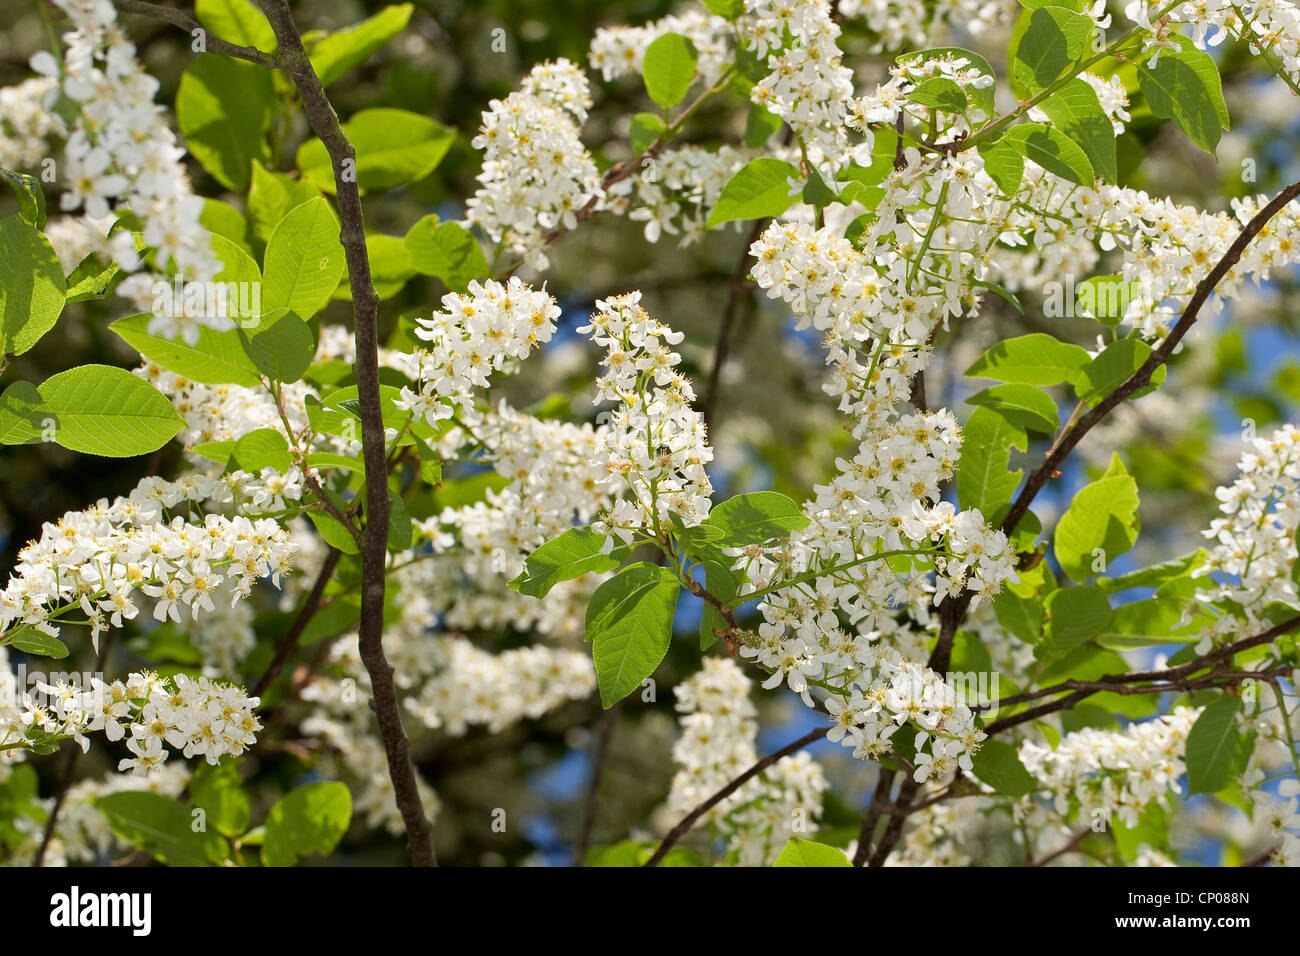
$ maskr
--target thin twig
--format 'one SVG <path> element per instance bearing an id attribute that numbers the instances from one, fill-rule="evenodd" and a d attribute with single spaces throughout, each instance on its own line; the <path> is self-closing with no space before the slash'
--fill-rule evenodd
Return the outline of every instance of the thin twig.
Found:
<path id="1" fill-rule="evenodd" d="M 285 663 L 296 648 L 306 627 L 318 609 L 325 589 L 342 555 L 340 550 L 330 547 L 315 581 L 303 605 L 280 644 L 273 659 L 251 692 L 251 696 L 260 697 L 279 675 Z"/>
<path id="2" fill-rule="evenodd" d="M 277 64 L 275 56 L 250 46 L 242 46 L 225 41 L 208 30 L 192 16 L 184 11 L 138 0 L 112 0 L 113 5 L 122 13 L 141 16 L 164 21 L 193 35 L 197 30 L 203 33 L 205 51 L 237 58 L 269 68 L 275 68 Z"/>
<path id="3" fill-rule="evenodd" d="M 828 733 L 830 727 L 818 727 L 777 751 L 761 759 L 732 780 L 689 813 L 670 830 L 654 853 L 643 865 L 647 867 L 657 866 L 677 842 L 692 828 L 696 821 L 716 805 L 720 803 L 751 779 L 781 759 L 822 738 Z"/>
<path id="4" fill-rule="evenodd" d="M 620 709 L 617 703 L 603 713 L 597 742 L 592 761 L 591 777 L 586 798 L 582 827 L 575 845 L 573 864 L 579 868 L 584 865 L 587 852 L 594 829 L 599 807 L 599 791 Z"/>

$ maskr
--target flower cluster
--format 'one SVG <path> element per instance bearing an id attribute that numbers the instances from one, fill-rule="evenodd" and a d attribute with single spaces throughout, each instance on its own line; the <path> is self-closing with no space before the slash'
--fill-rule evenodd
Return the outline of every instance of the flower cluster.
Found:
<path id="1" fill-rule="evenodd" d="M 104 218 L 116 202 L 118 211 L 129 211 L 141 220 L 143 241 L 153 249 L 154 267 L 164 271 L 170 266 L 193 281 L 210 279 L 220 268 L 211 251 L 208 231 L 199 223 L 204 201 L 192 192 L 182 161 L 184 153 L 153 101 L 159 85 L 136 61 L 134 46 L 116 25 L 116 9 L 109 0 L 57 0 L 57 5 L 70 17 L 72 28 L 64 37 L 65 48 L 62 63 L 45 51 L 32 58 L 33 70 L 59 82 L 57 93 L 78 104 L 78 118 L 70 130 L 65 147 L 63 178 L 69 185 L 60 202 L 65 211 L 81 209 L 92 219 Z M 195 344 L 200 324 L 222 329 L 234 327 L 226 317 L 155 315 L 148 328 L 151 334 L 183 337 Z M 123 229 L 108 241 L 115 259 L 124 270 L 132 273 L 141 267 L 131 231 Z M 155 276 L 144 273 L 126 278 L 118 293 L 137 300 L 151 301 Z M 53 108 L 56 92 L 45 97 L 46 110 Z"/>
<path id="2" fill-rule="evenodd" d="M 1215 518 L 1203 535 L 1214 542 L 1207 561 L 1196 573 L 1202 575 L 1218 572 L 1225 576 L 1224 583 L 1212 594 L 1213 599 L 1231 601 L 1241 606 L 1254 623 L 1256 613 L 1274 601 L 1294 606 L 1300 599 L 1290 572 L 1297 558 L 1296 530 L 1300 520 L 1300 429 L 1288 424 L 1269 435 L 1253 439 L 1254 452 L 1244 453 L 1239 464 L 1240 475 L 1232 485 L 1216 489 L 1222 517 Z"/>
<path id="3" fill-rule="evenodd" d="M 413 564 L 393 574 L 394 586 L 402 588 L 401 617 L 386 626 L 383 639 L 386 656 L 393 665 L 404 708 L 429 729 L 455 736 L 464 735 L 471 725 L 485 725 L 494 733 L 523 719 L 539 717 L 565 703 L 590 696 L 595 687 L 594 669 L 588 655 L 579 651 L 538 646 L 508 650 L 493 656 L 457 634 L 436 631 L 441 622 L 426 564 Z M 302 691 L 302 698 L 314 708 L 302 724 L 303 733 L 321 738 L 336 752 L 352 788 L 358 813 L 365 813 L 370 824 L 401 832 L 402 820 L 393 799 L 381 742 L 374 737 L 369 707 L 370 681 L 359 655 L 355 633 L 336 640 L 320 675 Z M 436 795 L 420 781 L 426 811 L 436 812 Z"/>
<path id="4" fill-rule="evenodd" d="M 765 58 L 770 74 L 753 85 L 751 100 L 781 118 L 793 130 L 810 163 L 828 174 L 822 178 L 831 183 L 841 167 L 851 159 L 860 159 L 867 165 L 874 140 L 868 131 L 864 143 L 850 149 L 845 122 L 853 92 L 853 72 L 841 63 L 842 55 L 837 42 L 841 28 L 832 20 L 829 0 L 746 0 L 746 11 L 754 15 L 740 24 L 748 46 L 759 58 Z"/>
<path id="5" fill-rule="evenodd" d="M 88 732 L 102 732 L 109 742 L 124 741 L 132 756 L 121 760 L 118 769 L 146 775 L 159 769 L 170 755 L 164 744 L 188 758 L 201 756 L 214 766 L 226 755 L 239 756 L 254 742 L 261 725 L 254 712 L 260 702 L 235 685 L 177 674 L 167 679 L 151 672 L 136 672 L 123 681 L 106 682 L 93 677 L 89 688 L 64 680 L 36 685 L 36 694 L 26 691 L 12 703 L 0 705 L 0 751 L 45 746 L 71 737 L 85 751 L 89 746 Z"/>
<path id="6" fill-rule="evenodd" d="M 1147 0 L 1132 0 L 1125 6 L 1125 15 L 1149 34 L 1144 38 L 1143 53 L 1152 53 L 1149 63 L 1156 63 L 1162 50 L 1180 48 L 1174 37 L 1174 29 L 1181 24 L 1193 26 L 1193 41 L 1200 47 L 1214 47 L 1229 36 L 1246 43 L 1295 86 L 1300 80 L 1300 10 L 1288 0 L 1188 0 L 1166 11 L 1167 4 Z M 1165 11 L 1165 16 L 1154 22 L 1150 19 L 1155 11 Z"/>
<path id="7" fill-rule="evenodd" d="M 471 144 L 485 153 L 479 188 L 467 204 L 467 221 L 479 226 L 499 247 L 525 259 L 534 268 L 546 268 L 544 247 L 552 230 L 575 228 L 578 212 L 601 196 L 600 178 L 593 160 L 581 142 L 579 125 L 591 103 L 586 79 L 581 70 L 564 59 L 536 66 L 524 84 L 524 90 L 491 102 L 491 109 L 483 113 L 483 126 Z"/>
<path id="8" fill-rule="evenodd" d="M 1188 735 L 1200 709 L 1178 707 L 1170 714 L 1117 731 L 1086 728 L 1065 734 L 1054 749 L 1027 740 L 1018 751 L 1023 765 L 1052 796 L 1056 812 L 1064 814 L 1077 807 L 1082 820 L 1091 822 L 1098 813 L 1108 820 L 1113 814 L 1127 826 L 1134 827 L 1144 806 L 1170 792 L 1180 792 L 1179 779 L 1185 771 L 1183 757 Z"/>
<path id="9" fill-rule="evenodd" d="M 430 346 L 417 351 L 420 384 L 418 389 L 403 388 L 398 406 L 435 424 L 472 409 L 475 388 L 488 386 L 489 376 L 510 361 L 525 358 L 534 348 L 550 339 L 561 311 L 547 291 L 531 289 L 517 277 L 511 277 L 506 284 L 491 280 L 470 282 L 467 294 L 450 293 L 443 298 L 444 311 L 419 319 L 414 334 Z"/>
<path id="10" fill-rule="evenodd" d="M 17 170 L 26 170 L 34 168 L 50 155 L 52 140 L 66 135 L 66 126 L 58 115 L 42 106 L 58 84 L 51 77 L 35 77 L 13 86 L 0 88 L 0 167 Z"/>
<path id="11" fill-rule="evenodd" d="M 635 182 L 635 197 L 628 215 L 632 221 L 645 221 L 644 234 L 647 241 L 656 243 L 663 234 L 682 235 L 682 245 L 700 240 L 707 230 L 707 220 L 725 185 L 749 158 L 747 152 L 724 144 L 715 151 L 693 146 L 666 150 L 644 165 Z M 633 180 L 628 178 L 610 188 L 613 195 L 625 194 L 633 188 Z"/>
<path id="12" fill-rule="evenodd" d="M 674 514 L 688 526 L 697 525 L 708 516 L 712 489 L 705 467 L 712 459 L 701 415 L 690 406 L 695 396 L 689 380 L 675 369 L 681 357 L 670 349 L 684 337 L 651 317 L 641 308 L 639 291 L 599 301 L 587 324 L 578 330 L 606 349 L 605 372 L 597 381 L 596 402 L 615 401 L 619 403 L 610 416 L 607 433 L 595 461 L 605 470 L 604 486 L 614 493 L 625 488 L 631 497 L 618 497 L 608 514 L 593 525 L 600 531 L 629 543 L 638 530 L 656 537 Z"/>
<path id="13" fill-rule="evenodd" d="M 701 670 L 676 687 L 676 707 L 681 713 L 682 736 L 673 747 L 673 759 L 679 766 L 668 797 L 668 811 L 679 819 L 756 762 L 757 712 L 749 697 L 751 683 L 730 658 L 704 658 Z M 826 784 L 821 766 L 803 752 L 785 757 L 749 781 L 703 815 L 698 823 L 711 825 L 726 838 L 738 865 L 763 865 L 770 862 L 792 835 L 801 836 L 814 829 L 821 814 L 822 794 Z"/>
<path id="14" fill-rule="evenodd" d="M 646 48 L 659 37 L 671 33 L 682 35 L 691 41 L 698 58 L 698 72 L 705 85 L 715 84 L 732 59 L 731 41 L 733 28 L 724 18 L 707 14 L 703 11 L 687 11 L 679 15 L 671 15 L 640 27 L 616 26 L 598 28 L 589 49 L 589 65 L 600 72 L 606 81 L 641 72 Z"/>
<path id="15" fill-rule="evenodd" d="M 7 586 L 0 593 L 0 627 L 11 639 L 13 627 L 30 628 L 57 638 L 64 623 L 89 625 L 93 643 L 104 629 L 120 627 L 139 613 L 141 600 L 152 599 L 155 619 L 181 621 L 180 608 L 184 607 L 195 620 L 201 611 L 213 611 L 220 586 L 229 578 L 232 601 L 247 597 L 258 578 L 270 576 L 275 583 L 291 570 L 294 548 L 284 530 L 272 520 L 208 514 L 197 524 L 178 514 L 168 518 L 168 510 L 218 498 L 227 485 L 193 473 L 174 482 L 147 477 L 129 496 L 103 501 L 84 511 L 67 513 L 56 523 L 45 523 L 40 539 L 23 546 Z"/>

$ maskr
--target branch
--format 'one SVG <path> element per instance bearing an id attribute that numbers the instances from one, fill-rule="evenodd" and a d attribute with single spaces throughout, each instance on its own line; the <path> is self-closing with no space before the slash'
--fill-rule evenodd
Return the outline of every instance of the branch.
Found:
<path id="1" fill-rule="evenodd" d="M 1300 195 L 1300 181 L 1284 188 L 1247 223 L 1222 257 L 1196 287 L 1176 325 L 1138 370 L 1097 405 L 1081 416 L 1074 425 L 1061 434 L 1041 463 L 1030 475 L 1002 525 L 1003 532 L 1010 536 L 1048 479 L 1057 471 L 1060 464 L 1081 439 L 1113 409 L 1139 389 L 1148 385 L 1156 369 L 1165 363 L 1197 319 L 1199 312 L 1217 285 L 1235 266 L 1250 243 L 1279 212 Z"/>
<path id="2" fill-rule="evenodd" d="M 1078 832 L 1063 846 L 1040 859 L 1027 861 L 1026 866 L 1041 867 L 1076 849 L 1092 831 L 1090 826 Z M 1029 853 L 1028 845 L 1025 852 Z"/>
<path id="3" fill-rule="evenodd" d="M 112 0 L 113 5 L 122 13 L 164 21 L 193 35 L 195 31 L 202 31 L 206 51 L 236 58 L 270 68 L 277 67 L 277 58 L 254 47 L 237 45 L 219 38 L 185 11 L 137 0 Z"/>
<path id="4" fill-rule="evenodd" d="M 822 738 L 829 732 L 830 727 L 821 727 L 813 730 L 777 751 L 761 759 L 690 812 L 670 830 L 654 853 L 642 866 L 649 867 L 657 866 L 677 842 L 690 830 L 697 820 L 755 776 L 761 773 L 781 759 Z"/>
<path id="5" fill-rule="evenodd" d="M 326 147 L 334 169 L 338 209 L 341 222 L 340 240 L 345 251 L 355 318 L 355 373 L 358 389 L 366 483 L 366 522 L 360 551 L 362 559 L 361 616 L 359 624 L 359 651 L 372 683 L 371 707 L 378 720 L 396 800 L 404 821 L 412 864 L 419 866 L 436 865 L 430 821 L 424 812 L 396 694 L 392 668 L 384 654 L 382 638 L 389 510 L 385 437 L 378 375 L 378 297 L 374 288 L 366 246 L 362 208 L 355 173 L 356 152 L 346 135 L 304 48 L 286 0 L 258 0 L 279 42 L 274 62 L 294 81 L 310 126 Z"/>
<path id="6" fill-rule="evenodd" d="M 323 593 L 341 557 L 342 552 L 336 548 L 330 547 L 321 568 L 305 602 L 281 642 L 273 659 L 251 692 L 251 696 L 260 697 L 279 675 L 286 661 L 296 648 L 303 632 L 308 624 L 319 608 Z"/>
<path id="7" fill-rule="evenodd" d="M 598 812 L 600 786 L 620 708 L 617 703 L 603 713 L 599 735 L 592 764 L 591 778 L 586 799 L 583 823 L 574 851 L 573 865 L 581 868 L 584 864 Z"/>

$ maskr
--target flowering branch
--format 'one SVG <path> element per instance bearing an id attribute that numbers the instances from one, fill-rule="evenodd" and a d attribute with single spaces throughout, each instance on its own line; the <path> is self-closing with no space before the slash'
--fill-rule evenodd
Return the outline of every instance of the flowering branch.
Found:
<path id="1" fill-rule="evenodd" d="M 142 16 L 164 21 L 192 34 L 203 32 L 206 51 L 240 59 L 269 68 L 274 68 L 278 65 L 275 56 L 250 46 L 244 46 L 228 42 L 216 36 L 189 14 L 183 11 L 140 0 L 112 0 L 115 7 L 124 14 Z"/>

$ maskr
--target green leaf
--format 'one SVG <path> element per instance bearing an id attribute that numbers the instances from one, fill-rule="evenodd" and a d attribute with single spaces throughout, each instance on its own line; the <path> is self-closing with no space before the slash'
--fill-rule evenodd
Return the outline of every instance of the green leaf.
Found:
<path id="1" fill-rule="evenodd" d="M 41 440 L 43 423 L 50 413 L 43 403 L 35 386 L 25 381 L 17 381 L 6 388 L 0 396 L 0 444 L 23 444 Z"/>
<path id="2" fill-rule="evenodd" d="M 760 157 L 749 162 L 728 181 L 711 213 L 707 223 L 708 228 L 731 221 L 775 217 L 784 212 L 798 197 L 790 195 L 790 180 L 798 178 L 798 170 L 790 163 L 768 157 Z"/>
<path id="3" fill-rule="evenodd" d="M 389 490 L 389 511 L 387 541 L 387 546 L 390 551 L 399 552 L 408 550 L 412 546 L 413 537 L 412 518 L 401 495 L 395 491 Z"/>
<path id="4" fill-rule="evenodd" d="M 262 854 L 265 865 L 275 867 L 294 866 L 300 858 L 312 853 L 327 854 L 333 850 L 348 828 L 352 813 L 352 802 L 347 786 L 338 782 L 321 782 L 297 787 L 272 806 L 266 822 Z"/>
<path id="5" fill-rule="evenodd" d="M 277 46 L 275 35 L 268 21 L 252 0 L 198 0 L 195 4 L 195 15 L 202 25 L 224 40 L 234 44 L 254 47 L 268 53 L 273 52 Z"/>
<path id="6" fill-rule="evenodd" d="M 244 347 L 251 360 L 261 372 L 276 382 L 289 383 L 299 380 L 310 366 L 315 354 L 316 344 L 309 326 L 291 311 L 261 331 L 244 338 Z"/>
<path id="7" fill-rule="evenodd" d="M 993 597 L 993 606 L 998 623 L 1009 632 L 1027 644 L 1037 644 L 1043 629 L 1043 601 L 1035 597 L 1023 597 L 1005 589 Z"/>
<path id="8" fill-rule="evenodd" d="M 326 543 L 346 554 L 359 554 L 359 547 L 355 539 L 343 524 L 331 515 L 324 512 L 306 511 L 307 516 Z"/>
<path id="9" fill-rule="evenodd" d="M 248 222 L 244 215 L 232 206 L 220 200 L 205 198 L 203 202 L 203 210 L 200 215 L 199 223 L 216 237 L 228 240 L 246 254 L 251 256 L 251 251 L 248 245 Z"/>
<path id="10" fill-rule="evenodd" d="M 1154 68 L 1144 61 L 1137 68 L 1139 87 L 1154 114 L 1162 118 L 1174 119 L 1191 140 L 1208 153 L 1215 152 L 1223 130 L 1228 129 L 1230 124 L 1217 65 L 1208 53 L 1195 49 L 1188 39 L 1178 51 L 1162 50 Z"/>
<path id="11" fill-rule="evenodd" d="M 735 20 L 744 10 L 743 0 L 702 0 L 704 6 L 713 14 L 729 20 Z"/>
<path id="12" fill-rule="evenodd" d="M 254 235 L 264 243 L 275 227 L 291 209 L 321 195 L 320 190 L 311 182 L 293 179 L 281 173 L 268 171 L 260 162 L 253 160 L 251 170 L 251 182 L 248 198 L 248 212 Z"/>
<path id="13" fill-rule="evenodd" d="M 176 96 L 177 123 L 191 153 L 224 187 L 242 192 L 249 186 L 251 161 L 271 162 L 267 134 L 273 117 L 279 108 L 270 71 L 250 63 L 212 54 L 198 56 L 189 63 L 181 77 Z"/>
<path id="14" fill-rule="evenodd" d="M 61 640 L 25 625 L 12 631 L 6 644 L 26 653 L 58 659 L 66 658 L 69 654 L 69 649 Z"/>
<path id="15" fill-rule="evenodd" d="M 1074 66 L 1088 48 L 1094 28 L 1094 22 L 1087 16 L 1065 7 L 1045 5 L 1021 15 L 1012 33 L 1010 63 L 1011 79 L 1018 96 L 1023 91 L 1036 92 L 1049 86 Z"/>
<path id="16" fill-rule="evenodd" d="M 1203 547 L 1176 558 L 1111 578 L 1101 578 L 1096 581 L 1097 586 L 1109 593 L 1114 593 L 1131 588 L 1158 588 L 1170 581 L 1187 575 L 1202 564 L 1208 554 Z"/>
<path id="17" fill-rule="evenodd" d="M 918 104 L 952 114 L 964 114 L 969 105 L 969 101 L 962 89 L 955 81 L 946 77 L 935 76 L 924 80 L 907 97 Z"/>
<path id="18" fill-rule="evenodd" d="M 317 197 L 292 208 L 272 231 L 266 249 L 264 268 L 265 299 L 263 306 L 268 313 L 285 308 L 304 320 L 311 317 L 328 301 L 344 272 L 345 264 L 344 252 L 339 239 L 339 222 L 327 200 Z"/>
<path id="19" fill-rule="evenodd" d="M 1113 342 L 1084 368 L 1082 379 L 1076 382 L 1076 389 L 1080 399 L 1092 407 L 1096 406 L 1132 376 L 1150 357 L 1152 348 L 1137 338 L 1125 338 Z M 1162 384 L 1167 374 L 1166 365 L 1160 364 L 1153 373 L 1149 384 L 1133 392 L 1130 399 L 1150 393 Z"/>
<path id="20" fill-rule="evenodd" d="M 650 147 L 666 131 L 666 125 L 663 119 L 657 114 L 646 112 L 634 114 L 630 123 L 629 136 L 632 152 L 638 156 L 647 151 Z"/>
<path id="21" fill-rule="evenodd" d="M 742 547 L 752 544 L 761 544 L 777 538 L 784 538 L 808 525 L 809 519 L 802 512 L 797 502 L 785 495 L 770 490 L 733 496 L 715 506 L 704 524 L 722 533 L 713 543 L 719 548 Z"/>
<path id="22" fill-rule="evenodd" d="M 256 387 L 260 382 L 255 365 L 246 353 L 237 330 L 218 332 L 207 326 L 200 326 L 197 341 L 193 346 L 183 339 L 173 339 L 152 335 L 147 331 L 152 315 L 139 314 L 111 322 L 110 328 L 146 358 L 177 374 L 204 384 L 234 384 L 246 387 Z"/>
<path id="23" fill-rule="evenodd" d="M 576 578 L 588 573 L 610 571 L 621 563 L 620 555 L 600 553 L 607 538 L 589 527 L 576 527 L 568 530 L 537 548 L 526 558 L 523 572 L 510 582 L 509 586 L 519 593 L 539 598 L 544 597 L 556 584 Z M 619 549 L 622 553 L 626 557 L 626 549 Z"/>
<path id="24" fill-rule="evenodd" d="M 714 560 L 706 560 L 699 563 L 705 568 L 705 584 L 709 593 L 721 601 L 726 602 L 736 598 L 744 579 L 742 573 L 731 568 L 729 562 Z M 701 650 L 708 650 L 718 639 L 717 631 L 726 629 L 729 625 L 727 621 L 712 603 L 706 600 L 702 602 L 700 626 L 699 630 Z"/>
<path id="25" fill-rule="evenodd" d="M 1110 619 L 1112 612 L 1105 594 L 1095 587 L 1064 587 L 1050 593 L 1044 603 L 1046 615 L 1044 640 L 1036 649 L 1036 656 L 1041 660 L 1055 660 L 1069 653 L 1102 631 Z"/>
<path id="26" fill-rule="evenodd" d="M 851 863 L 843 850 L 817 842 L 796 838 L 791 838 L 773 862 L 772 867 L 852 867 Z"/>
<path id="27" fill-rule="evenodd" d="M 1001 794 L 1014 797 L 1021 797 L 1037 789 L 1036 781 L 1024 766 L 1013 746 L 1001 740 L 989 739 L 984 742 L 972 758 L 973 772 L 975 776 Z"/>
<path id="28" fill-rule="evenodd" d="M 1039 388 L 1022 384 L 1002 384 L 985 389 L 965 400 L 972 405 L 988 407 L 1014 425 L 1026 430 L 1055 435 L 1059 428 L 1058 410 L 1055 402 Z"/>
<path id="29" fill-rule="evenodd" d="M 592 596 L 586 614 L 586 636 L 593 644 L 593 655 L 603 707 L 607 709 L 637 689 L 645 678 L 650 676 L 666 654 L 671 637 L 673 619 L 679 588 L 677 580 L 670 569 L 641 561 L 627 567 L 599 586 Z"/>
<path id="30" fill-rule="evenodd" d="M 52 247 L 43 234 L 19 215 L 0 219 L 0 318 L 0 354 L 20 354 L 27 351 L 54 326 L 63 309 L 66 284 L 62 268 Z"/>
<path id="31" fill-rule="evenodd" d="M 979 54 L 967 49 L 955 47 L 943 47 L 902 54 L 896 58 L 896 63 L 920 65 L 935 59 L 948 58 L 967 60 L 967 64 L 961 69 L 977 71 L 988 77 L 996 79 L 997 75 L 988 61 Z M 995 83 L 983 86 L 966 88 L 963 92 L 985 117 L 992 117 L 996 111 L 995 106 Z"/>
<path id="32" fill-rule="evenodd" d="M 241 786 L 240 779 L 233 760 L 226 759 L 215 767 L 205 761 L 199 764 L 190 781 L 190 794 L 196 806 L 201 807 L 207 813 L 207 823 L 224 836 L 232 838 L 238 837 L 248 829 L 251 816 L 251 805 L 248 795 Z"/>
<path id="33" fill-rule="evenodd" d="M 667 33 L 659 36 L 646 48 L 643 59 L 643 76 L 647 92 L 652 100 L 663 109 L 668 109 L 682 100 L 689 89 L 697 68 L 697 57 L 694 47 L 686 37 L 676 33 Z"/>
<path id="34" fill-rule="evenodd" d="M 284 435 L 272 428 L 260 428 L 245 434 L 236 441 L 232 454 L 235 461 L 240 468 L 254 475 L 258 475 L 265 467 L 270 467 L 282 474 L 288 471 L 292 464 L 288 443 Z"/>
<path id="35" fill-rule="evenodd" d="M 1083 186 L 1093 186 L 1096 176 L 1086 153 L 1063 133 L 1047 125 L 1035 123 L 1026 123 L 1011 128 L 1000 141 L 1051 173 Z"/>
<path id="36" fill-rule="evenodd" d="M 455 139 L 455 131 L 426 116 L 404 110 L 389 108 L 373 108 L 357 112 L 342 127 L 356 151 L 355 181 L 362 190 L 386 189 L 424 179 L 438 166 Z M 296 155 L 296 163 L 303 175 L 326 193 L 335 194 L 335 169 L 323 143 L 318 139 L 310 139 L 302 144 Z"/>
<path id="37" fill-rule="evenodd" d="M 122 273 L 116 262 L 106 262 L 96 253 L 89 253 L 68 277 L 65 303 L 70 303 L 102 299 L 114 285 Z"/>
<path id="38" fill-rule="evenodd" d="M 1205 707 L 1194 723 L 1188 736 L 1185 753 L 1189 793 L 1212 793 L 1223 789 L 1228 784 L 1229 772 L 1236 758 L 1241 739 L 1237 719 L 1241 706 L 1240 698 L 1224 694 Z"/>
<path id="39" fill-rule="evenodd" d="M 1137 297 L 1136 281 L 1131 282 L 1118 275 L 1091 276 L 1076 285 L 1075 303 L 1077 315 L 1094 318 L 1106 325 L 1113 326 L 1123 319 L 1129 303 Z"/>
<path id="40" fill-rule="evenodd" d="M 1186 625 L 1180 624 L 1185 603 L 1181 600 L 1162 597 L 1152 597 L 1124 604 L 1115 609 L 1103 631 L 1097 635 L 1097 643 L 1111 650 L 1123 650 L 1167 644 L 1185 644 L 1190 640 L 1196 640 L 1199 632 L 1206 626 L 1209 612 L 1201 611 Z"/>
<path id="41" fill-rule="evenodd" d="M 437 215 L 429 214 L 417 221 L 406 234 L 404 241 L 413 268 L 420 273 L 437 277 L 453 292 L 465 293 L 469 282 L 489 277 L 489 265 L 481 247 L 469 232 L 456 222 L 439 222 Z"/>
<path id="42" fill-rule="evenodd" d="M 365 61 L 385 43 L 405 29 L 413 10 L 413 4 L 408 3 L 386 7 L 366 20 L 330 34 L 317 41 L 310 49 L 310 61 L 323 86 L 329 86 L 350 69 Z"/>
<path id="43" fill-rule="evenodd" d="M 90 363 L 50 376 L 38 389 L 41 398 L 56 421 L 55 442 L 71 450 L 108 457 L 130 457 L 149 453 L 161 447 L 185 427 L 185 421 L 165 397 L 141 378 L 123 369 Z"/>
<path id="44" fill-rule="evenodd" d="M 1074 78 L 1038 106 L 1048 116 L 1054 126 L 1082 148 L 1097 175 L 1107 183 L 1116 184 L 1118 176 L 1114 127 L 1105 112 L 1095 91 L 1085 80 Z"/>
<path id="45" fill-rule="evenodd" d="M 1053 549 L 1061 568 L 1076 582 L 1100 574 L 1118 557 L 1132 548 L 1140 531 L 1138 490 L 1136 481 L 1129 474 L 1118 474 L 1102 478 L 1080 489 L 1058 523 L 1053 538 Z M 1092 570 L 1099 559 L 1103 562 L 1102 570 Z"/>
<path id="46" fill-rule="evenodd" d="M 978 146 L 978 152 L 984 161 L 986 170 L 1005 196 L 1014 196 L 1018 192 L 1024 170 L 1024 159 L 1018 150 L 1004 143 L 997 142 L 989 145 Z"/>
<path id="47" fill-rule="evenodd" d="M 1092 361 L 1086 350 L 1076 345 L 1065 343 L 1045 333 L 1032 333 L 1002 341 L 992 347 L 964 373 L 970 377 L 989 378 L 998 381 L 1043 386 L 1077 381 L 1080 377 L 1082 369 Z"/>
<path id="48" fill-rule="evenodd" d="M 98 798 L 93 804 L 104 816 L 114 833 L 120 838 L 170 866 L 207 866 L 224 859 L 227 854 L 225 842 L 217 832 L 194 832 L 195 818 L 188 807 L 175 799 L 147 791 L 123 791 Z"/>
<path id="49" fill-rule="evenodd" d="M 963 427 L 964 439 L 957 477 L 958 498 L 962 509 L 977 508 L 987 520 L 996 524 L 1006 512 L 1023 473 L 1022 469 L 1010 470 L 1010 458 L 1012 447 L 1027 451 L 1028 439 L 1024 428 L 988 407 L 977 407 Z"/>
<path id="50" fill-rule="evenodd" d="M 39 182 L 34 176 L 22 172 L 0 167 L 0 178 L 6 181 L 14 191 L 17 202 L 19 216 L 36 230 L 43 230 L 46 222 L 46 211 L 44 195 Z"/>

